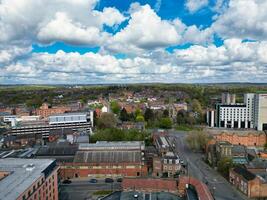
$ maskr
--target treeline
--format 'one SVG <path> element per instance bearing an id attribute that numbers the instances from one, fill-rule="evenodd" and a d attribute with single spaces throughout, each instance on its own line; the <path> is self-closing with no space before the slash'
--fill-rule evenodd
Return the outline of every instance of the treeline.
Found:
<path id="1" fill-rule="evenodd" d="M 237 99 L 241 98 L 244 93 L 251 92 L 255 92 L 259 90 L 263 91 L 267 91 L 267 85 L 251 84 L 181 84 L 133 84 L 127 85 L 116 85 L 84 86 L 76 88 L 75 87 L 59 86 L 25 86 L 19 86 L 7 87 L 1 86 L 0 91 L 0 103 L 7 105 L 13 105 L 22 104 L 28 101 L 28 105 L 31 105 L 33 107 L 38 107 L 39 103 L 34 100 L 37 96 L 43 100 L 46 98 L 56 99 L 54 98 L 58 95 L 63 95 L 63 99 L 58 99 L 55 103 L 61 104 L 66 103 L 70 101 L 81 100 L 84 102 L 91 99 L 94 100 L 101 96 L 108 99 L 109 94 L 120 94 L 125 91 L 137 92 L 141 92 L 145 90 L 150 91 L 154 94 L 158 94 L 171 92 L 181 92 L 186 94 L 185 99 L 180 99 L 190 103 L 192 99 L 198 99 L 202 106 L 207 107 L 210 103 L 210 99 L 218 96 L 223 92 L 237 93 Z M 171 97 L 174 93 L 170 93 Z"/>
<path id="2" fill-rule="evenodd" d="M 151 145 L 152 143 L 151 136 L 148 132 L 144 131 L 134 130 L 136 129 L 127 130 L 123 130 L 116 128 L 108 128 L 104 129 L 99 129 L 90 137 L 90 141 L 91 143 L 95 143 L 97 141 L 145 141 L 146 146 L 147 145 Z"/>

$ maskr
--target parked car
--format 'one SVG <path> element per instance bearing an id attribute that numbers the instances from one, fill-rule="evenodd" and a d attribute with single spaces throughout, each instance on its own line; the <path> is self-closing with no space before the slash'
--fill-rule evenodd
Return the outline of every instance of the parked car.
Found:
<path id="1" fill-rule="evenodd" d="M 117 181 L 118 182 L 122 182 L 122 178 L 118 178 Z"/>
<path id="2" fill-rule="evenodd" d="M 97 179 L 90 179 L 89 182 L 92 183 L 97 183 L 98 182 Z"/>
<path id="3" fill-rule="evenodd" d="M 65 180 L 61 183 L 65 184 L 69 184 L 73 182 L 72 181 L 68 179 Z"/>
<path id="4" fill-rule="evenodd" d="M 113 183 L 114 181 L 114 180 L 110 178 L 106 178 L 105 181 L 107 183 Z"/>

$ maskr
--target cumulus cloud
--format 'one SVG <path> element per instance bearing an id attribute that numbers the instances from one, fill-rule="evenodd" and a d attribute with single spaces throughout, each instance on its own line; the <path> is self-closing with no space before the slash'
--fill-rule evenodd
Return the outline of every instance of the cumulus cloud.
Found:
<path id="1" fill-rule="evenodd" d="M 187 0 L 185 5 L 189 12 L 192 13 L 193 13 L 204 7 L 208 5 L 209 1 L 208 3 L 208 0 Z"/>
<path id="2" fill-rule="evenodd" d="M 267 40 L 267 1 L 253 0 L 246 1 L 242 0 L 230 0 L 228 7 L 222 14 L 218 16 L 212 27 L 216 33 L 218 33 L 221 37 L 225 39 L 233 37 L 244 39 Z"/>
<path id="3" fill-rule="evenodd" d="M 180 37 L 176 31 L 175 28 L 169 21 L 163 20 L 159 17 L 149 5 L 140 6 L 139 4 L 133 4 L 130 9 L 131 13 L 130 19 L 127 26 L 119 32 L 115 34 L 113 38 L 108 42 L 107 48 L 116 52 L 117 51 L 131 52 L 132 51 L 140 51 L 143 49 L 153 49 L 161 47 L 165 47 L 169 45 L 178 43 Z"/>
<path id="4" fill-rule="evenodd" d="M 218 47 L 212 44 L 206 46 L 194 45 L 186 49 L 177 49 L 172 53 L 163 50 L 153 51 L 154 52 L 131 58 L 119 59 L 111 55 L 102 55 L 98 53 L 88 53 L 84 54 L 74 53 L 67 53 L 63 51 L 59 51 L 55 54 L 43 53 L 35 53 L 30 57 L 12 64 L 7 65 L 0 69 L 0 74 L 4 74 L 7 77 L 15 77 L 23 80 L 27 77 L 32 80 L 50 83 L 54 83 L 59 81 L 63 83 L 77 83 L 77 79 L 81 83 L 101 83 L 112 82 L 116 83 L 139 82 L 208 82 L 247 81 L 264 81 L 267 74 L 267 60 L 266 56 L 267 46 L 267 42 L 243 42 L 239 39 L 227 39 L 222 46 Z"/>
<path id="5" fill-rule="evenodd" d="M 0 67 L 8 64 L 12 62 L 18 58 L 18 57 L 23 56 L 30 53 L 31 51 L 31 47 L 19 46 L 12 46 L 8 45 L 6 46 L 0 45 Z"/>
<path id="6" fill-rule="evenodd" d="M 103 40 L 104 40 L 107 34 L 103 30 L 103 25 L 112 26 L 120 23 L 126 19 L 116 8 L 106 8 L 102 11 L 93 10 L 99 0 L 29 0 L 25 1 L 17 0 L 2 0 L 0 3 L 0 30 L 1 34 L 0 42 L 5 42 L 7 43 L 17 41 L 23 41 L 27 40 L 31 42 L 28 43 L 37 42 L 41 43 L 54 42 L 59 40 L 67 43 L 88 45 L 94 46 Z"/>
<path id="7" fill-rule="evenodd" d="M 149 5 L 142 6 L 137 3 L 133 3 L 130 8 L 130 19 L 127 26 L 108 40 L 104 47 L 108 50 L 112 52 L 116 52 L 133 53 L 135 54 L 157 49 L 161 48 L 165 48 L 169 46 L 173 46 L 179 44 L 190 43 L 205 44 L 212 41 L 212 37 L 213 31 L 210 29 L 199 30 L 195 25 L 190 26 L 186 26 L 180 19 L 169 20 L 165 20 L 161 19 Z"/>

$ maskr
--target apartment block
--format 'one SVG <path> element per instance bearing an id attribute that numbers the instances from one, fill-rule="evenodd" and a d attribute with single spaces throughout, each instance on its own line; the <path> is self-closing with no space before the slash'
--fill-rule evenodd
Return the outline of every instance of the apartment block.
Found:
<path id="1" fill-rule="evenodd" d="M 55 160 L 47 159 L 29 159 L 9 158 L 4 159 L 0 159 L 0 199 L 7 200 L 58 200 L 58 168 L 56 164 Z"/>

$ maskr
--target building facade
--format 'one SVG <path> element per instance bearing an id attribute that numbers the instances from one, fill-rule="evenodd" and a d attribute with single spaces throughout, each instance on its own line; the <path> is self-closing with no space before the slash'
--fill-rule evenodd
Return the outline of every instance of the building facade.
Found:
<path id="1" fill-rule="evenodd" d="M 230 183 L 234 185 L 234 186 L 248 197 L 251 198 L 266 198 L 267 196 L 267 186 L 266 177 L 263 177 L 257 174 L 257 175 L 240 166 L 234 167 L 236 168 L 231 169 L 229 175 L 229 179 Z"/>
<path id="2" fill-rule="evenodd" d="M 75 156 L 73 162 L 69 163 L 64 163 L 60 168 L 60 175 L 64 178 L 92 177 L 132 177 L 147 176 L 147 166 L 144 160 L 144 142 L 101 142 L 86 144 L 80 144 Z"/>
<path id="3" fill-rule="evenodd" d="M 243 145 L 249 147 L 253 147 L 258 146 L 256 147 L 261 147 L 265 145 L 267 141 L 267 136 L 265 132 L 261 131 L 262 132 L 250 130 L 244 131 L 236 131 L 224 130 L 226 131 L 221 131 L 218 133 L 212 134 L 212 135 L 216 141 L 226 141 L 234 145 Z"/>
<path id="4" fill-rule="evenodd" d="M 6 159 L 0 159 L 0 199 L 7 200 L 48 200 L 58 200 L 58 168 L 56 164 L 55 160 L 45 159 L 27 159 L 11 158 Z"/>
<path id="5" fill-rule="evenodd" d="M 71 111 L 71 109 L 67 107 L 49 107 L 48 103 L 43 103 L 41 107 L 40 108 L 36 110 L 36 115 L 43 117 L 41 118 L 46 118 L 50 116 L 51 115 L 56 114 L 60 114 Z"/>
<path id="6" fill-rule="evenodd" d="M 261 131 L 262 130 L 267 130 L 267 94 L 256 94 L 255 99 L 255 127 L 256 129 Z"/>
<path id="7" fill-rule="evenodd" d="M 48 139 L 51 132 L 58 131 L 64 132 L 66 130 L 76 131 L 77 130 L 85 130 L 89 132 L 91 132 L 91 130 L 93 126 L 93 112 L 89 112 L 91 113 L 69 113 L 54 115 L 49 117 L 49 121 L 39 121 L 27 123 L 24 123 L 14 127 L 12 127 L 8 134 L 14 136 L 18 136 L 18 135 L 27 137 L 29 135 L 41 135 L 43 139 Z"/>
<path id="8" fill-rule="evenodd" d="M 267 94 L 260 94 L 248 93 L 244 95 L 244 99 L 243 103 L 235 103 L 229 95 L 223 94 L 222 97 L 222 102 L 215 105 L 215 110 L 212 109 L 207 111 L 207 124 L 211 127 L 227 128 L 242 129 L 248 129 L 267 130 Z"/>

